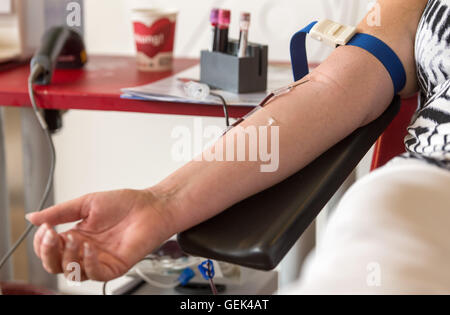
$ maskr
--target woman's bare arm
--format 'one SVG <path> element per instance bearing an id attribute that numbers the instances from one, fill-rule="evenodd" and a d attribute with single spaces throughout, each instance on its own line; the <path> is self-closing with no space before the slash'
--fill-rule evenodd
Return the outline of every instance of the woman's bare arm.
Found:
<path id="1" fill-rule="evenodd" d="M 374 120 L 386 110 L 393 97 L 393 84 L 387 71 L 380 62 L 368 52 L 358 47 L 344 46 L 336 49 L 329 58 L 311 73 L 307 79 L 311 81 L 300 86 L 290 93 L 275 100 L 268 105 L 265 111 L 258 112 L 242 124 L 243 127 L 254 126 L 266 126 L 268 119 L 273 118 L 280 129 L 280 158 L 278 170 L 272 173 L 264 173 L 260 171 L 261 162 L 192 162 L 176 172 L 151 190 L 165 195 L 177 203 L 168 209 L 169 219 L 173 233 L 180 232 L 217 214 L 237 202 L 244 199 L 281 181 L 305 166 L 322 153 L 358 128 Z M 426 4 L 425 0 L 404 1 L 400 0 L 380 0 L 381 26 L 369 26 L 365 18 L 359 25 L 359 31 L 374 35 L 388 44 L 398 55 L 404 65 L 407 75 L 407 84 L 401 94 L 408 95 L 417 91 L 414 56 L 414 42 L 417 25 Z"/>

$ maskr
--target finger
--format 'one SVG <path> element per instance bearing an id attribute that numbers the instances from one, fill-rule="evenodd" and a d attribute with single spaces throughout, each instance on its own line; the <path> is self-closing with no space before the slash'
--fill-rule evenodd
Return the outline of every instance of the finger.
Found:
<path id="1" fill-rule="evenodd" d="M 76 199 L 60 204 L 38 212 L 31 213 L 26 215 L 26 219 L 34 225 L 38 226 L 44 223 L 48 223 L 52 226 L 54 226 L 65 223 L 68 223 L 80 220 L 84 218 L 82 211 L 82 207 L 86 197 L 81 197 Z"/>
<path id="2" fill-rule="evenodd" d="M 42 242 L 40 248 L 41 259 L 45 270 L 52 274 L 57 274 L 62 272 L 61 263 L 61 243 L 58 235 L 53 229 L 49 228 L 46 231 L 43 237 Z"/>
<path id="3" fill-rule="evenodd" d="M 41 258 L 40 251 L 41 244 L 45 233 L 50 227 L 46 224 L 44 224 L 39 227 L 40 228 L 36 231 L 33 242 L 34 251 L 37 256 L 37 257 Z"/>
<path id="4" fill-rule="evenodd" d="M 98 257 L 98 252 L 94 246 L 87 242 L 83 242 L 84 260 L 84 269 L 87 277 L 92 280 L 99 281 L 108 281 L 114 279 L 113 275 L 100 264 Z"/>
<path id="5" fill-rule="evenodd" d="M 81 266 L 80 261 L 81 263 L 80 252 L 80 241 L 76 238 L 70 233 L 65 236 L 67 237 L 66 244 L 63 256 L 62 267 L 64 271 L 64 275 L 68 280 L 73 281 L 79 280 L 81 277 Z M 73 274 L 73 272 L 78 273 L 79 274 Z"/>

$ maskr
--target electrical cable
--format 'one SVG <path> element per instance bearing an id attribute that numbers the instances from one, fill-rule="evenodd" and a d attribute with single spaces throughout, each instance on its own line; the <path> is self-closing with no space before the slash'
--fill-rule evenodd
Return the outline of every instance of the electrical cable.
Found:
<path id="1" fill-rule="evenodd" d="M 28 86 L 29 94 L 32 106 L 36 119 L 39 123 L 45 135 L 50 151 L 50 164 L 49 175 L 45 189 L 42 198 L 39 203 L 37 211 L 41 211 L 46 203 L 52 188 L 55 169 L 56 163 L 56 154 L 54 145 L 51 134 L 46 123 L 39 110 L 36 101 L 34 93 L 33 84 L 37 78 L 41 74 L 44 69 L 37 63 L 32 69 L 28 81 Z M 31 232 L 34 228 L 33 224 L 29 223 L 25 231 L 2 259 L 0 263 L 0 271 L 18 248 Z"/>
<path id="2" fill-rule="evenodd" d="M 183 83 L 183 88 L 185 92 L 189 97 L 200 100 L 205 100 L 208 96 L 212 96 L 218 98 L 221 102 L 223 106 L 224 114 L 226 121 L 226 128 L 230 127 L 228 108 L 227 102 L 223 96 L 217 93 L 211 92 L 211 88 L 206 84 L 196 81 L 182 78 L 178 78 L 179 81 Z"/>
<path id="3" fill-rule="evenodd" d="M 199 262 L 196 260 L 200 260 L 200 258 L 196 259 L 194 259 L 194 261 L 189 262 L 183 265 L 178 265 L 176 266 L 178 270 L 183 269 L 185 269 L 193 266 L 197 264 Z M 143 262 L 146 261 L 149 262 L 154 262 L 158 260 L 159 259 L 155 258 L 149 256 L 147 257 L 146 257 L 139 262 Z M 105 281 L 107 282 L 103 282 L 102 290 L 102 294 L 105 295 L 107 295 L 106 289 L 109 282 L 110 281 Z M 141 277 L 138 272 L 136 272 L 141 278 L 143 280 L 147 282 L 148 283 L 150 283 Z M 142 274 L 142 270 L 140 270 L 141 272 Z M 180 282 L 177 283 L 180 284 Z M 137 269 L 136 267 L 135 270 Z"/>
<path id="4" fill-rule="evenodd" d="M 102 295 L 105 296 L 107 295 L 106 289 L 107 285 L 109 282 L 110 281 L 105 281 L 104 283 L 103 281 L 102 291 Z"/>
<path id="5" fill-rule="evenodd" d="M 221 100 L 223 106 L 225 119 L 227 128 L 230 127 L 230 122 L 228 110 L 228 106 L 226 101 L 223 96 L 219 95 L 221 94 L 213 93 L 211 91 L 210 95 L 215 97 Z"/>
<path id="6" fill-rule="evenodd" d="M 212 270 L 211 262 L 208 260 L 207 266 L 208 268 L 209 282 L 211 289 L 213 295 L 217 295 L 218 293 L 218 291 L 213 279 Z"/>
<path id="7" fill-rule="evenodd" d="M 172 289 L 179 285 L 181 281 L 177 281 L 173 283 L 166 283 L 168 284 L 158 282 L 158 281 L 153 280 L 146 276 L 144 272 L 138 267 L 136 267 L 135 270 L 136 274 L 140 277 L 146 282 L 150 285 L 161 289 Z"/>

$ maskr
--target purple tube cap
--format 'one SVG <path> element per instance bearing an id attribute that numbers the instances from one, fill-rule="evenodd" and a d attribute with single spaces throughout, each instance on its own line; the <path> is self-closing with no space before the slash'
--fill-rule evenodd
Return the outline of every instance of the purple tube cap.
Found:
<path id="1" fill-rule="evenodd" d="M 218 24 L 219 20 L 219 9 L 215 8 L 214 7 L 211 11 L 210 18 L 210 22 L 213 24 Z"/>

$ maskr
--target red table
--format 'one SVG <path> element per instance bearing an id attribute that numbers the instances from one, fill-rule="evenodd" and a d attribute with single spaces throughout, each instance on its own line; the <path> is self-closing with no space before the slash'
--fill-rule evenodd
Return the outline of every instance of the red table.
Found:
<path id="1" fill-rule="evenodd" d="M 38 106 L 48 109 L 64 109 L 120 111 L 161 114 L 223 117 L 223 106 L 163 102 L 157 101 L 143 101 L 124 99 L 120 98 L 122 88 L 144 85 L 170 76 L 197 64 L 198 60 L 188 59 L 176 59 L 173 72 L 155 73 L 144 73 L 137 70 L 135 58 L 118 56 L 91 56 L 87 66 L 81 70 L 56 70 L 52 85 L 36 87 Z M 27 88 L 27 80 L 29 73 L 29 67 L 27 64 L 4 71 L 0 71 L 0 106 L 30 106 Z M 250 111 L 252 107 L 244 107 L 234 106 L 229 108 L 230 116 L 236 118 L 242 117 Z"/>

